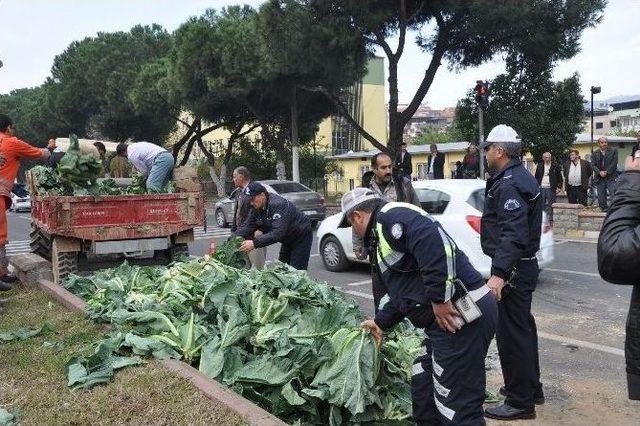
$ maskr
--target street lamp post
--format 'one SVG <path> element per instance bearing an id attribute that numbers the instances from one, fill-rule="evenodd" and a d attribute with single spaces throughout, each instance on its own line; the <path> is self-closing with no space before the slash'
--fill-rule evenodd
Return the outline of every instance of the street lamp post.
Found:
<path id="1" fill-rule="evenodd" d="M 601 87 L 599 86 L 591 86 L 590 90 L 591 96 L 591 109 L 590 113 L 591 123 L 591 141 L 590 145 L 591 149 L 591 154 L 593 154 L 594 130 L 594 94 L 597 94 L 601 92 Z"/>

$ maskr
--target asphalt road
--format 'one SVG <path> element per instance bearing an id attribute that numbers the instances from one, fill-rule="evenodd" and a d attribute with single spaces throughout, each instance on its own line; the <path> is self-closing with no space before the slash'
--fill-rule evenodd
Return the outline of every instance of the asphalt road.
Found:
<path id="1" fill-rule="evenodd" d="M 630 287 L 607 284 L 597 274 L 596 243 L 565 240 L 558 240 L 555 246 L 555 260 L 551 266 L 541 272 L 534 296 L 533 311 L 538 325 L 541 368 L 547 403 L 537 408 L 538 419 L 530 424 L 597 424 L 640 425 L 640 403 L 627 401 L 623 350 L 624 346 L 625 323 L 631 291 Z M 355 265 L 343 273 L 332 273 L 325 269 L 318 254 L 317 243 L 314 239 L 308 273 L 314 278 L 334 285 L 358 303 L 365 315 L 372 316 L 373 308 L 368 265 Z M 9 213 L 9 255 L 28 251 L 29 213 Z M 202 229 L 196 229 L 196 241 L 190 244 L 191 255 L 205 254 L 212 238 L 219 242 L 230 233 L 227 229 L 210 227 L 206 232 Z M 496 353 L 492 349 L 488 374 L 489 389 L 496 391 L 502 381 Z M 278 246 L 268 248 L 268 260 L 277 258 Z M 209 215 L 209 223 L 214 223 L 213 216 Z"/>

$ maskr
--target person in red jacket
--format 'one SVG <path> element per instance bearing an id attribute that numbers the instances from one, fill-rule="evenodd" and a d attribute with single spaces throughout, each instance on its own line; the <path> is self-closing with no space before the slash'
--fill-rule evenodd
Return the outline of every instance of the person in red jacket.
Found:
<path id="1" fill-rule="evenodd" d="M 11 192 L 20 167 L 20 160 L 25 159 L 48 159 L 51 154 L 47 149 L 39 149 L 21 140 L 14 136 L 15 128 L 11 119 L 4 114 L 0 114 L 0 291 L 5 291 L 11 289 L 10 283 L 15 282 L 16 278 L 8 275 L 8 264 L 6 254 L 6 247 L 8 236 L 6 209 L 7 211 L 12 204 Z"/>

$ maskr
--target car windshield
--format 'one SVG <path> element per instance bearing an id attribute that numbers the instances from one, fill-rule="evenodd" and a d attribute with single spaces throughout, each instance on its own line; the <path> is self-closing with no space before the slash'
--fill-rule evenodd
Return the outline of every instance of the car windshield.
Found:
<path id="1" fill-rule="evenodd" d="M 421 189 L 416 189 L 417 196 L 423 209 L 430 214 L 442 214 L 445 210 L 450 200 L 450 196 L 443 192 L 433 189 L 428 189 L 425 188 Z"/>
<path id="2" fill-rule="evenodd" d="M 282 182 L 280 183 L 270 183 L 269 185 L 279 194 L 298 192 L 314 192 L 308 188 L 301 184 L 296 182 Z"/>
<path id="3" fill-rule="evenodd" d="M 477 190 L 472 193 L 467 201 L 467 203 L 478 210 L 478 211 L 482 212 L 484 211 L 485 197 L 485 191 L 484 189 L 481 189 Z"/>

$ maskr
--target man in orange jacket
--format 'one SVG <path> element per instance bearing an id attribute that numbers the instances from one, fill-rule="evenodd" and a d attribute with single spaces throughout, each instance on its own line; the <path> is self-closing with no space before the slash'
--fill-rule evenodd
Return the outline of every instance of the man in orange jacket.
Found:
<path id="1" fill-rule="evenodd" d="M 8 235 L 6 210 L 8 210 L 12 203 L 11 194 L 16 177 L 20 167 L 20 159 L 48 159 L 51 154 L 47 149 L 40 149 L 32 146 L 14 136 L 15 128 L 11 119 L 4 114 L 0 114 L 0 291 L 5 291 L 11 289 L 10 283 L 15 282 L 16 277 L 8 275 L 8 262 L 6 254 L 6 247 Z"/>

